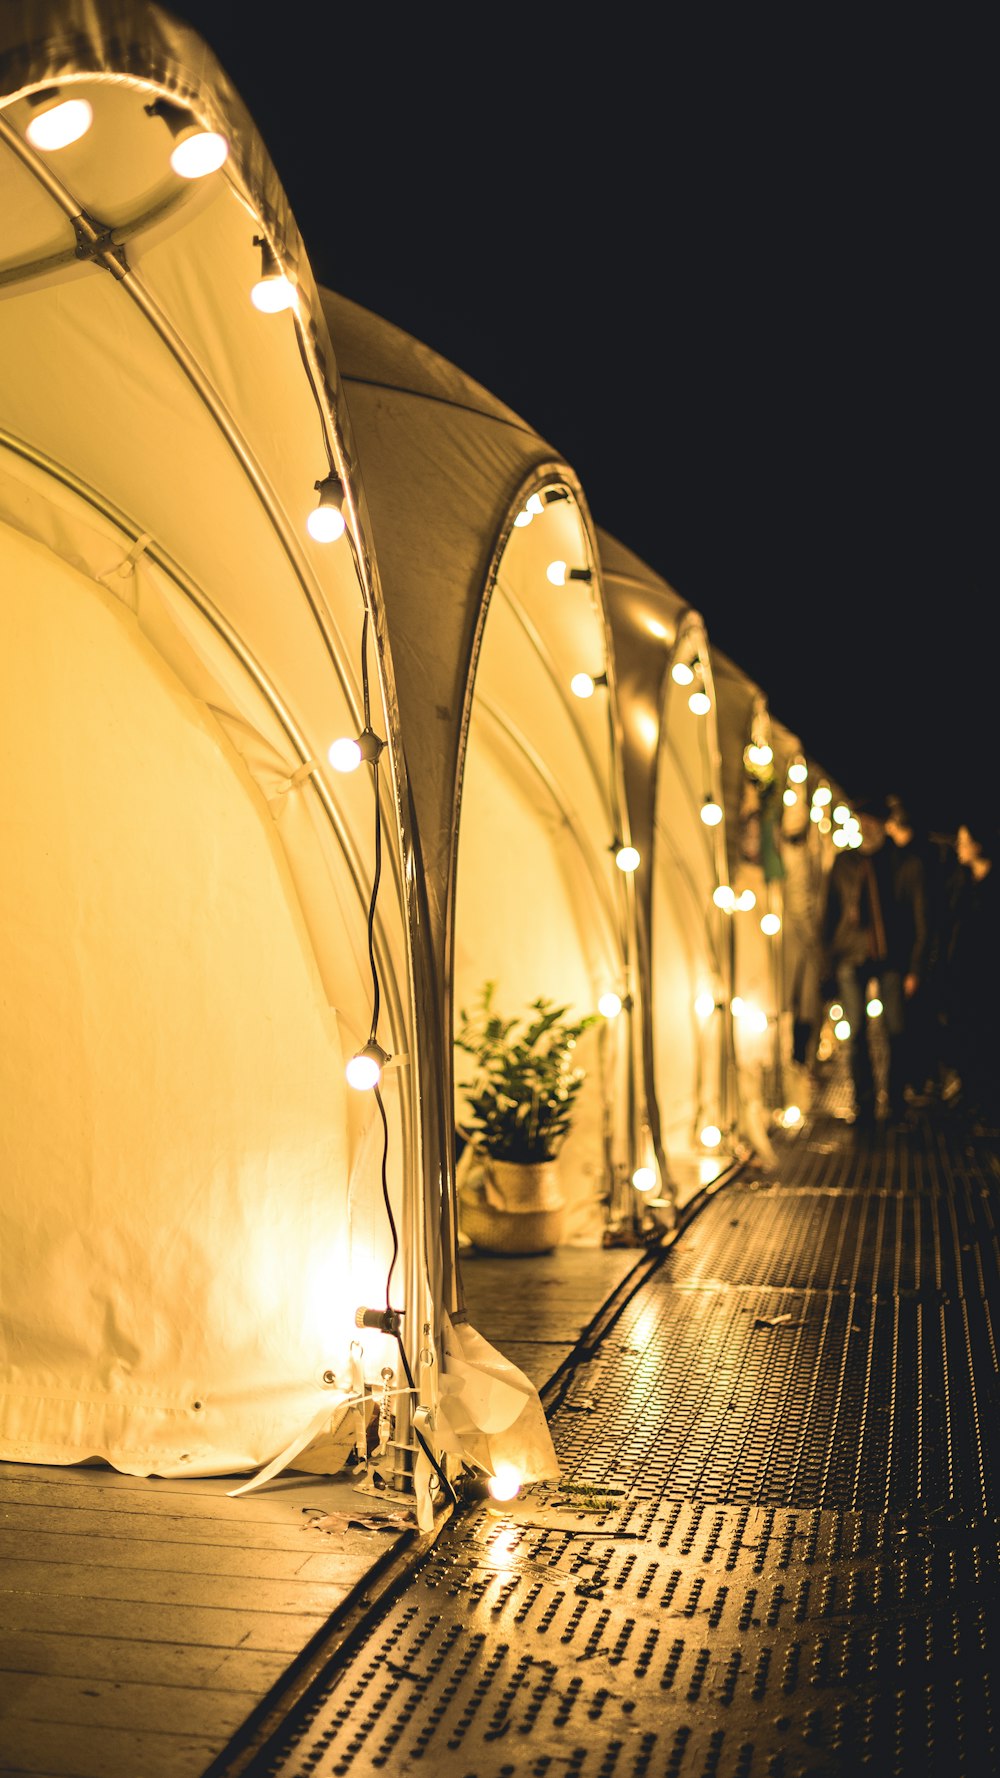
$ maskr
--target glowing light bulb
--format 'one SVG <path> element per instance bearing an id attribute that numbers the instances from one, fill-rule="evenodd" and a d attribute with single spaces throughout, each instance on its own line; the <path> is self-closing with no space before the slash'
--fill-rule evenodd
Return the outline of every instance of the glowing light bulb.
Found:
<path id="1" fill-rule="evenodd" d="M 848 824 L 851 818 L 851 811 L 842 803 L 835 806 L 832 810 L 832 819 L 836 822 L 843 825 Z"/>
<path id="2" fill-rule="evenodd" d="M 571 681 L 571 689 L 575 696 L 581 699 L 588 699 L 593 696 L 595 689 L 595 681 L 589 674 L 581 672 L 574 675 Z"/>
<path id="3" fill-rule="evenodd" d="M 263 278 L 253 285 L 251 292 L 251 300 L 259 312 L 270 314 L 278 313 L 297 307 L 297 294 L 294 286 L 284 274 Z"/>
<path id="4" fill-rule="evenodd" d="M 702 805 L 700 813 L 702 822 L 707 826 L 713 827 L 719 824 L 723 818 L 723 810 L 715 801 L 708 800 Z"/>
<path id="5" fill-rule="evenodd" d="M 357 739 L 342 736 L 333 742 L 328 751 L 329 762 L 339 773 L 349 773 L 357 769 L 362 762 L 362 753 Z"/>
<path id="6" fill-rule="evenodd" d="M 711 710 L 711 701 L 707 693 L 700 689 L 690 694 L 688 701 L 688 707 L 695 715 L 705 715 Z"/>
<path id="7" fill-rule="evenodd" d="M 317 542 L 328 543 L 336 541 L 344 534 L 346 526 L 342 510 L 344 495 L 343 485 L 336 474 L 332 473 L 314 485 L 320 496 L 319 504 L 309 513 L 306 522 L 308 531 Z"/>
<path id="8" fill-rule="evenodd" d="M 623 1003 L 621 998 L 616 992 L 608 992 L 600 996 L 598 1003 L 598 1011 L 605 1019 L 613 1019 L 621 1013 Z"/>
<path id="9" fill-rule="evenodd" d="M 744 749 L 744 761 L 749 767 L 764 768 L 773 761 L 773 752 L 769 745 L 751 743 Z"/>
<path id="10" fill-rule="evenodd" d="M 638 868 L 640 861 L 640 853 L 632 846 L 623 846 L 616 853 L 615 861 L 618 868 L 625 873 L 632 873 Z"/>
<path id="11" fill-rule="evenodd" d="M 190 180 L 204 177 L 219 169 L 228 158 L 229 146 L 225 138 L 216 132 L 195 129 L 176 145 L 170 156 L 171 167 L 178 176 Z"/>
<path id="12" fill-rule="evenodd" d="M 733 996 L 729 1007 L 734 1018 L 739 1018 L 743 1017 L 746 1010 L 746 1005 L 741 996 Z"/>
<path id="13" fill-rule="evenodd" d="M 736 910 L 744 912 L 752 911 L 756 905 L 757 899 L 755 893 L 751 890 L 747 889 L 741 892 L 735 903 Z"/>
<path id="14" fill-rule="evenodd" d="M 862 846 L 863 841 L 860 831 L 850 830 L 848 833 L 847 844 L 850 849 L 856 849 Z"/>
<path id="15" fill-rule="evenodd" d="M 814 805 L 810 808 L 810 821 L 819 824 L 823 818 L 821 808 Z"/>
<path id="16" fill-rule="evenodd" d="M 849 839 L 848 833 L 843 828 L 839 828 L 832 832 L 832 841 L 833 845 L 841 849 L 848 845 Z"/>
<path id="17" fill-rule="evenodd" d="M 707 1125 L 700 1131 L 700 1140 L 703 1146 L 710 1149 L 718 1147 L 722 1140 L 722 1132 L 716 1125 Z"/>
<path id="18" fill-rule="evenodd" d="M 765 743 L 757 747 L 757 758 L 756 763 L 762 766 L 766 766 L 773 762 L 773 749 Z"/>
<path id="19" fill-rule="evenodd" d="M 783 804 L 787 807 L 793 807 L 798 803 L 799 799 L 797 791 L 792 788 L 786 788 L 783 794 Z"/>
<path id="20" fill-rule="evenodd" d="M 680 685 L 691 685 L 694 680 L 694 673 L 690 665 L 682 661 L 676 661 L 671 668 L 671 676 L 674 682 Z"/>
<path id="21" fill-rule="evenodd" d="M 792 762 L 788 769 L 788 777 L 791 782 L 796 784 L 800 784 L 806 781 L 808 774 L 808 769 L 802 761 Z"/>
<path id="22" fill-rule="evenodd" d="M 793 1104 L 785 1107 L 784 1118 L 785 1127 L 796 1127 L 802 1120 L 802 1113 L 800 1108 Z"/>
<path id="23" fill-rule="evenodd" d="M 518 512 L 513 521 L 514 528 L 526 528 L 532 521 L 533 514 L 525 508 Z"/>
<path id="24" fill-rule="evenodd" d="M 354 1090 L 363 1091 L 373 1090 L 379 1083 L 384 1066 L 390 1059 L 388 1054 L 374 1041 L 370 1041 L 347 1062 L 345 1072 L 348 1083 Z"/>
<path id="25" fill-rule="evenodd" d="M 758 1035 L 766 1032 L 768 1027 L 768 1017 L 764 1010 L 755 1006 L 746 1006 L 744 1016 L 750 1030 Z"/>
<path id="26" fill-rule="evenodd" d="M 851 1037 L 851 1027 L 849 1021 L 841 1017 L 834 1026 L 834 1034 L 837 1039 L 841 1041 L 845 1041 Z"/>
<path id="27" fill-rule="evenodd" d="M 816 806 L 824 807 L 832 802 L 832 792 L 828 786 L 819 786 L 814 793 L 813 801 Z"/>
<path id="28" fill-rule="evenodd" d="M 652 618 L 646 618 L 646 627 L 649 633 L 659 640 L 668 641 L 668 632 L 666 628 L 659 620 Z"/>
<path id="29" fill-rule="evenodd" d="M 632 1184 L 636 1190 L 643 1193 L 652 1191 L 656 1187 L 657 1179 L 655 1171 L 649 1167 L 640 1167 L 632 1174 Z"/>
<path id="30" fill-rule="evenodd" d="M 767 936 L 774 936 L 781 930 L 781 918 L 775 913 L 767 913 L 761 917 L 760 930 Z"/>
<path id="31" fill-rule="evenodd" d="M 539 516 L 543 514 L 544 510 L 544 505 L 539 493 L 535 492 L 530 495 L 526 503 L 525 509 L 531 516 Z"/>
<path id="32" fill-rule="evenodd" d="M 71 99 L 56 104 L 34 115 L 28 124 L 25 133 L 30 144 L 39 151 L 54 152 L 80 139 L 90 129 L 93 119 L 93 110 L 89 102 L 82 99 Z"/>
<path id="33" fill-rule="evenodd" d="M 716 1004 L 714 995 L 710 992 L 704 991 L 698 994 L 694 1002 L 694 1010 L 698 1018 L 704 1020 L 709 1018 L 714 1013 Z"/>
<path id="34" fill-rule="evenodd" d="M 831 823 L 828 817 L 823 816 L 821 812 L 818 824 L 819 832 L 825 835 L 830 833 L 831 829 Z"/>
<path id="35" fill-rule="evenodd" d="M 729 885 L 719 885 L 713 892 L 713 902 L 720 909 L 730 913 L 736 905 L 736 898 L 735 893 Z"/>
<path id="36" fill-rule="evenodd" d="M 844 1016 L 844 1012 L 841 1004 L 834 1002 L 829 1009 L 829 1016 L 832 1021 L 840 1021 Z"/>
<path id="37" fill-rule="evenodd" d="M 565 561 L 555 560 L 549 564 L 546 570 L 546 577 L 552 585 L 561 587 L 565 585 L 567 574 L 567 565 Z"/>
<path id="38" fill-rule="evenodd" d="M 873 997 L 867 1002 L 866 1009 L 867 1016 L 874 1019 L 882 1015 L 884 1009 L 882 1001 L 877 997 Z"/>
<path id="39" fill-rule="evenodd" d="M 494 1474 L 488 1479 L 487 1488 L 490 1496 L 499 1502 L 513 1500 L 519 1492 L 522 1484 L 522 1475 L 512 1463 L 500 1461 L 496 1466 Z"/>

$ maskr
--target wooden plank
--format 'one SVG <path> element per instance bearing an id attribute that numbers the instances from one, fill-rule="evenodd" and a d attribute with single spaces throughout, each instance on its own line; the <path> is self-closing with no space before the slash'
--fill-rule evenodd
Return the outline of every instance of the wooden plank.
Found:
<path id="1" fill-rule="evenodd" d="M 348 1501 L 357 1504 L 357 1490 L 352 1483 L 335 1482 L 328 1478 L 301 1479 L 295 1486 L 281 1487 L 274 1481 L 258 1494 L 230 1500 L 224 1492 L 188 1494 L 179 1487 L 167 1494 L 150 1482 L 110 1475 L 94 1481 L 95 1471 L 86 1471 L 86 1479 L 74 1470 L 40 1471 L 28 1468 L 15 1475 L 8 1471 L 0 1479 L 0 1506 L 21 1502 L 40 1505 L 63 1503 L 64 1511 L 76 1506 L 149 1515 L 206 1518 L 229 1524 L 290 1524 L 301 1519 L 303 1505 L 348 1511 Z M 224 1478 L 232 1487 L 239 1484 L 239 1478 Z"/>
<path id="2" fill-rule="evenodd" d="M 221 1745 L 240 1727 L 260 1699 L 256 1693 L 209 1688 L 172 1686 L 18 1674 L 0 1685 L 0 1698 L 3 1704 L 3 1722 L 60 1723 L 80 1728 L 137 1729 L 149 1733 L 175 1735 L 182 1725 L 184 1734 L 211 1737 Z"/>
<path id="3" fill-rule="evenodd" d="M 241 1647 L 294 1654 L 326 1623 L 330 1611 L 283 1613 L 250 1609 L 234 1610 L 171 1604 L 65 1596 L 57 1599 L 45 1590 L 27 1594 L 10 1593 L 3 1601 L 2 1616 L 5 1629 L 14 1633 L 50 1632 L 55 1622 L 64 1634 L 96 1638 L 124 1638 L 174 1646 L 186 1644 L 225 1648 Z"/>
<path id="4" fill-rule="evenodd" d="M 260 1696 L 279 1680 L 289 1664 L 288 1652 L 276 1653 L 243 1647 L 231 1648 L 138 1641 L 114 1637 L 82 1636 L 55 1630 L 15 1635 L 0 1631 L 0 1672 L 44 1674 L 72 1678 L 178 1686 L 203 1685 L 223 1690 L 251 1691 Z"/>
<path id="5" fill-rule="evenodd" d="M 118 1778 L 201 1778 L 207 1766 L 221 1749 L 221 1741 L 181 1733 L 158 1735 L 143 1732 L 100 1728 L 74 1729 L 62 1725 L 9 1721 L 0 1727 L 0 1757 L 6 1778 L 15 1772 L 22 1778 Z"/>
<path id="6" fill-rule="evenodd" d="M 60 1611 L 63 1597 L 193 1606 L 242 1612 L 251 1598 L 257 1613 L 295 1614 L 329 1614 L 349 1589 L 344 1585 L 260 1579 L 248 1587 L 245 1580 L 210 1574 L 192 1575 L 89 1564 L 11 1560 L 4 1565 L 4 1585 L 12 1593 L 45 1595 L 53 1613 Z"/>
<path id="7" fill-rule="evenodd" d="M 74 1536 L 57 1526 L 38 1531 L 0 1530 L 0 1589 L 15 1583 L 7 1577 L 16 1573 L 18 1563 L 45 1563 L 101 1569 L 110 1566 L 119 1571 L 142 1570 L 227 1578 L 243 1577 L 258 1582 L 264 1580 L 296 1581 L 297 1577 L 346 1589 L 365 1573 L 379 1552 L 387 1550 L 396 1539 L 378 1534 L 378 1551 L 373 1545 L 374 1534 L 361 1534 L 365 1547 L 354 1552 L 332 1548 L 322 1533 L 300 1531 L 298 1545 L 291 1550 L 258 1548 L 249 1549 L 213 1543 L 160 1542 L 115 1535 Z"/>
<path id="8" fill-rule="evenodd" d="M 291 1551 L 322 1546 L 323 1535 L 309 1528 L 309 1520 L 301 1513 L 287 1523 L 228 1523 L 222 1519 L 188 1516 L 160 1516 L 87 1507 L 66 1507 L 61 1503 L 0 1503 L 0 1529 L 26 1534 L 50 1531 L 56 1526 L 72 1536 L 143 1538 L 165 1543 L 176 1542 Z M 344 1534 L 348 1544 L 354 1537 L 368 1544 L 371 1533 L 349 1532 Z M 356 1498 L 349 1510 L 361 1516 L 371 1509 Z"/>

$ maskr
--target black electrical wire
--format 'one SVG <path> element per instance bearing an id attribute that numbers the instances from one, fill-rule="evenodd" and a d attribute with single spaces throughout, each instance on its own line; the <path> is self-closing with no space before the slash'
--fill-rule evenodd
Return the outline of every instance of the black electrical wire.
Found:
<path id="1" fill-rule="evenodd" d="M 391 1311 L 390 1295 L 392 1278 L 399 1252 L 399 1243 L 395 1221 L 392 1210 L 387 1177 L 388 1143 L 388 1123 L 384 1105 L 379 1087 L 375 1086 L 374 1095 L 383 1126 L 383 1140 L 381 1166 L 381 1182 L 383 1197 L 393 1245 L 393 1253 L 386 1280 L 386 1310 Z"/>
<path id="2" fill-rule="evenodd" d="M 378 760 L 372 764 L 375 810 L 374 839 L 374 869 L 368 913 L 367 931 L 369 959 L 373 986 L 373 1008 L 369 1042 L 375 1042 L 380 1011 L 380 982 L 375 953 L 374 938 L 374 925 L 377 900 L 381 877 L 382 855 L 382 841 Z"/>
<path id="3" fill-rule="evenodd" d="M 458 1493 L 421 1434 L 411 1421 L 411 1428 L 417 1441 L 438 1477 L 441 1483 L 450 1495 L 453 1503 L 458 1505 L 459 1499 Z M 395 1336 L 399 1350 L 401 1362 L 410 1392 L 415 1396 L 417 1392 L 412 1373 L 400 1334 L 396 1332 Z"/>

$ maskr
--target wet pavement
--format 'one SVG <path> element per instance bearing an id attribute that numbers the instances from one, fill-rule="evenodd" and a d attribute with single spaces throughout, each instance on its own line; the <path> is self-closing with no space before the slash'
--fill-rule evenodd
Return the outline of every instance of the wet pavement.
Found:
<path id="1" fill-rule="evenodd" d="M 751 1168 L 710 1198 L 661 1261 L 629 1278 L 545 1396 L 562 1469 L 561 1483 L 536 1487 L 510 1509 L 475 1502 L 454 1515 L 417 1569 L 345 1643 L 264 1746 L 235 1745 L 212 1772 L 274 1778 L 438 1771 L 449 1778 L 643 1778 L 831 1778 L 842 1773 L 983 1775 L 999 1771 L 996 1711 L 1000 1625 L 998 1574 L 1000 1167 L 996 1141 L 970 1136 L 957 1121 L 920 1114 L 912 1130 L 861 1140 L 828 1107 L 781 1141 L 777 1166 L 765 1177 Z"/>

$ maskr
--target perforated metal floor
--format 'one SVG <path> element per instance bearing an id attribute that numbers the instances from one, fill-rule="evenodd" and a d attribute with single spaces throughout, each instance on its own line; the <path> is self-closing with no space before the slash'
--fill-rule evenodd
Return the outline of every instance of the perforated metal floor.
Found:
<path id="1" fill-rule="evenodd" d="M 537 1489 L 516 1513 L 475 1509 L 447 1529 L 425 1566 L 354 1656 L 315 1687 L 302 1714 L 251 1767 L 256 1778 L 439 1771 L 451 1778 L 578 1774 L 588 1778 L 829 1778 L 849 1772 L 983 1778 L 1000 1771 L 996 1713 L 1000 1635 L 1000 1434 L 995 1320 L 1000 1310 L 996 1155 L 925 1125 L 919 1135 L 859 1152 L 820 1119 L 782 1157 L 780 1182 L 744 1181 L 711 1201 L 575 1372 L 550 1418 L 564 1473 L 561 1488 Z"/>

